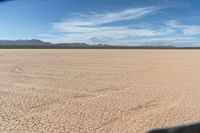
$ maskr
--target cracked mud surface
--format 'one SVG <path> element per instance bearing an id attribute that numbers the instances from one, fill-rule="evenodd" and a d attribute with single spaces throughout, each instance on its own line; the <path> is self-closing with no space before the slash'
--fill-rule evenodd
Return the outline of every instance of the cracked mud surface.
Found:
<path id="1" fill-rule="evenodd" d="M 200 51 L 198 50 L 0 50 L 0 132 L 3 133 L 142 133 L 153 128 L 157 128 L 192 122 L 200 121 Z"/>

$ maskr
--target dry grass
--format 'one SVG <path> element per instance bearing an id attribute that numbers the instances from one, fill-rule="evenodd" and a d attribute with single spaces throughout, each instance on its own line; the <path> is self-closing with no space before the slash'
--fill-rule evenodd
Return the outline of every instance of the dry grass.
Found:
<path id="1" fill-rule="evenodd" d="M 51 132 L 70 133 L 141 133 L 153 128 L 169 126 L 200 120 L 200 50 L 0 50 L 0 132 L 23 133 L 38 133 L 43 132 L 47 133 Z"/>

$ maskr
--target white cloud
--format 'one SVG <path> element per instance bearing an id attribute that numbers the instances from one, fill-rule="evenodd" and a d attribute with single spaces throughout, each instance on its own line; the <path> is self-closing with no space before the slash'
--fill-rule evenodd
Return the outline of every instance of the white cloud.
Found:
<path id="1" fill-rule="evenodd" d="M 111 23 L 118 21 L 123 21 L 132 19 L 136 19 L 143 16 L 153 12 L 154 11 L 158 9 L 154 7 L 147 7 L 145 8 L 133 8 L 115 12 L 94 13 L 86 14 L 76 14 L 69 19 L 59 22 L 53 24 L 53 27 L 56 31 L 61 32 L 68 33 L 67 37 L 69 42 L 70 41 L 77 41 L 81 38 L 85 38 L 84 42 L 91 42 L 90 38 L 103 38 L 100 40 L 104 41 L 105 36 L 111 38 L 121 38 L 127 36 L 147 36 L 155 34 L 157 34 L 155 31 L 147 29 L 132 29 L 126 26 L 101 26 L 103 25 Z"/>
<path id="2" fill-rule="evenodd" d="M 158 10 L 158 8 L 152 7 L 146 7 L 144 8 L 135 8 L 127 9 L 122 11 L 114 12 L 97 13 L 83 14 L 76 14 L 69 19 L 67 19 L 61 22 L 54 23 L 53 26 L 54 29 L 63 32 L 88 32 L 96 30 L 97 28 L 100 29 L 97 26 L 104 24 L 112 23 L 112 22 L 129 20 L 136 19 L 143 16 L 151 13 L 157 10 Z"/>
<path id="3" fill-rule="evenodd" d="M 165 35 L 170 33 L 173 31 L 170 29 L 166 29 L 164 28 L 159 30 L 148 28 L 137 28 L 121 25 L 123 26 L 107 26 L 110 24 L 114 22 L 132 20 L 134 20 L 156 11 L 159 8 L 153 7 L 146 7 L 142 8 L 133 8 L 115 12 L 94 13 L 84 14 L 75 14 L 71 17 L 61 22 L 57 22 L 53 24 L 52 28 L 57 32 L 61 32 L 60 33 L 57 37 L 53 36 L 45 36 L 47 37 L 42 36 L 43 40 L 56 42 L 54 41 L 63 42 L 75 42 L 96 43 L 100 43 L 102 42 L 107 43 L 111 43 L 115 41 L 113 40 L 119 40 L 117 41 L 123 40 L 129 38 L 154 36 L 159 35 Z"/>
<path id="4" fill-rule="evenodd" d="M 167 36 L 163 37 L 154 37 L 138 39 L 130 40 L 125 40 L 115 41 L 114 44 L 121 45 L 138 45 L 136 46 L 141 45 L 163 45 L 167 46 L 165 45 L 172 46 L 199 46 L 200 44 L 200 39 L 193 37 L 177 36 L 178 37 L 174 36 Z"/>
<path id="5" fill-rule="evenodd" d="M 172 20 L 171 20 L 167 22 L 166 25 L 172 28 L 181 28 L 183 26 L 181 25 L 180 25 L 176 22 L 178 21 Z"/>
<path id="6" fill-rule="evenodd" d="M 191 27 L 187 27 L 184 29 L 183 30 L 184 35 L 200 35 L 200 26 L 189 26 Z"/>
<path id="7" fill-rule="evenodd" d="M 181 31 L 183 35 L 200 35 L 200 26 L 196 25 L 186 25 L 180 24 L 176 21 L 175 20 L 171 20 L 167 22 L 166 25 L 168 25 L 170 27 Z"/>
<path id="8" fill-rule="evenodd" d="M 53 42 L 81 42 L 93 44 L 102 43 L 116 44 L 116 41 L 120 42 L 119 43 L 130 38 L 145 37 L 149 37 L 161 35 L 166 35 L 174 32 L 169 29 L 156 30 L 150 29 L 136 29 L 125 27 L 108 27 L 106 28 L 102 29 L 104 30 L 99 29 L 92 32 L 71 33 L 69 34 L 65 33 L 60 35 L 39 35 L 41 36 L 43 40 Z"/>
<path id="9" fill-rule="evenodd" d="M 59 22 L 53 23 L 51 28 L 55 31 L 55 34 L 39 34 L 41 40 L 58 43 L 71 42 L 80 42 L 92 44 L 104 43 L 118 45 L 163 45 L 179 45 L 183 44 L 183 45 L 191 43 L 194 45 L 200 44 L 200 40 L 197 38 L 191 36 L 193 35 L 200 34 L 200 27 L 193 25 L 187 25 L 179 24 L 177 21 L 173 20 L 168 21 L 164 26 L 155 27 L 155 28 L 147 26 L 140 26 L 140 28 L 134 26 L 134 24 L 128 25 L 122 25 L 118 26 L 111 24 L 114 22 L 132 20 L 134 20 L 154 12 L 158 10 L 158 8 L 152 7 L 147 7 L 143 8 L 133 8 L 115 12 L 94 13 L 84 14 L 73 14 L 73 16 L 63 21 Z"/>
<path id="10" fill-rule="evenodd" d="M 131 46 L 137 45 L 135 46 L 142 45 L 166 45 L 185 46 L 199 46 L 200 44 L 200 39 L 194 37 L 188 36 L 173 36 L 173 33 L 172 35 L 162 36 L 153 36 L 136 38 L 132 39 L 133 38 L 125 38 L 127 37 L 121 38 L 113 36 L 92 36 L 89 34 L 85 35 L 77 34 L 79 35 L 68 34 L 64 34 L 66 35 L 58 36 L 60 35 L 56 36 L 43 35 L 43 40 L 57 43 L 58 42 L 86 42 L 91 44 L 98 43 L 106 43 L 116 45 L 133 45 Z"/>

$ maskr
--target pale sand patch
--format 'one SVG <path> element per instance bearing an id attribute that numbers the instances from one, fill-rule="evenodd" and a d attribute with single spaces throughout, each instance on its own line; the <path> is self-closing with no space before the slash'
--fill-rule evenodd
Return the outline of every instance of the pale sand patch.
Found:
<path id="1" fill-rule="evenodd" d="M 0 50 L 0 132 L 31 133 L 49 132 L 56 133 L 56 132 L 65 133 L 141 133 L 153 128 L 158 128 L 196 121 L 200 120 L 200 50 Z"/>

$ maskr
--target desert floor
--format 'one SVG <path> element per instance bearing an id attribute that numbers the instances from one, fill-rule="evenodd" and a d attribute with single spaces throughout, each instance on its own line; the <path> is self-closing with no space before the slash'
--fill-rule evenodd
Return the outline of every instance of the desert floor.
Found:
<path id="1" fill-rule="evenodd" d="M 125 133 L 143 133 L 150 129 L 176 125 L 178 124 L 194 122 L 200 120 L 200 50 L 68 50 L 27 50 L 0 50 L 0 132 L 3 133 L 38 133 L 42 132 L 47 133 Z"/>

